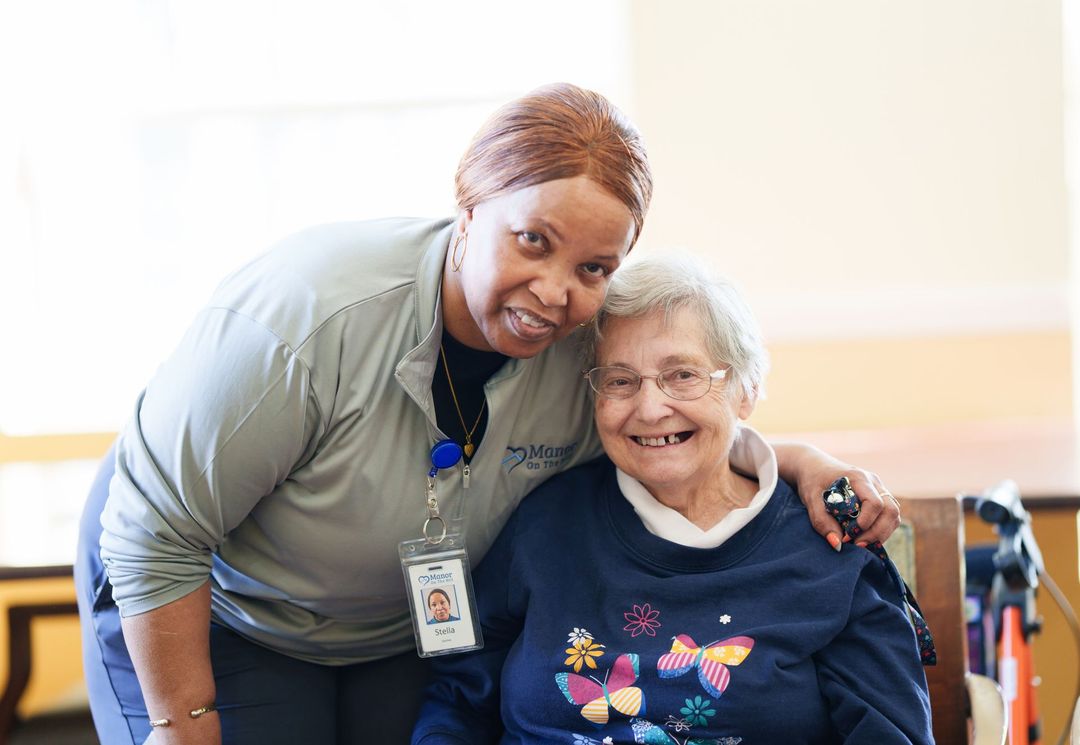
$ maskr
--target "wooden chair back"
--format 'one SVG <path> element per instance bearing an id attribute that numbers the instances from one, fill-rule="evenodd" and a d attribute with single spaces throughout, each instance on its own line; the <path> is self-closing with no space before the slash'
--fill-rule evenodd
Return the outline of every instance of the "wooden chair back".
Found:
<path id="1" fill-rule="evenodd" d="M 968 742 L 970 708 L 965 685 L 967 666 L 966 624 L 964 611 L 965 579 L 963 554 L 964 538 L 962 506 L 958 497 L 935 497 L 931 498 L 899 498 L 904 523 L 887 543 L 886 548 L 913 589 L 934 638 L 938 659 L 937 665 L 925 668 L 932 708 L 934 737 L 938 745 Z"/>

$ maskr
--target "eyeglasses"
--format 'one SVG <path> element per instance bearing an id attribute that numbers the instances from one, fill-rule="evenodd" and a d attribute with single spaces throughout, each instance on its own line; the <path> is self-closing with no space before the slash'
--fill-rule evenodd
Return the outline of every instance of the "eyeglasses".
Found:
<path id="1" fill-rule="evenodd" d="M 640 390 L 643 379 L 650 378 L 656 380 L 658 388 L 668 396 L 677 400 L 693 400 L 704 396 L 711 388 L 714 380 L 723 380 L 730 368 L 720 369 L 710 372 L 705 369 L 685 366 L 666 369 L 655 375 L 641 375 L 629 368 L 618 366 L 595 367 L 584 373 L 591 387 L 598 395 L 612 399 L 627 399 L 633 397 Z"/>

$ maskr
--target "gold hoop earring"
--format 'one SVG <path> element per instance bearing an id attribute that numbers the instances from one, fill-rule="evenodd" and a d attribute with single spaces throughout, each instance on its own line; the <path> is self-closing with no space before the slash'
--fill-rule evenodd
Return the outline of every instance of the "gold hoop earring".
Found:
<path id="1" fill-rule="evenodd" d="M 463 233 L 458 235 L 451 251 L 450 263 L 453 272 L 459 272 L 461 268 L 464 257 L 467 250 L 467 233 Z M 461 245 L 461 253 L 458 257 L 458 249 Z"/>

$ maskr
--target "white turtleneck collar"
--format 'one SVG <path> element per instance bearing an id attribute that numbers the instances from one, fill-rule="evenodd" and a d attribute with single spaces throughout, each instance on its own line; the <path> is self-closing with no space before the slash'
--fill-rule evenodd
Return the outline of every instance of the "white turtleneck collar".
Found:
<path id="1" fill-rule="evenodd" d="M 778 479 L 777 461 L 774 451 L 759 433 L 746 426 L 740 426 L 729 456 L 731 468 L 746 474 L 756 474 L 759 490 L 747 507 L 734 509 L 708 530 L 702 530 L 677 511 L 664 505 L 654 498 L 641 483 L 616 468 L 619 488 L 649 531 L 659 537 L 684 546 L 698 548 L 716 548 L 746 525 L 764 508 L 776 487 Z"/>

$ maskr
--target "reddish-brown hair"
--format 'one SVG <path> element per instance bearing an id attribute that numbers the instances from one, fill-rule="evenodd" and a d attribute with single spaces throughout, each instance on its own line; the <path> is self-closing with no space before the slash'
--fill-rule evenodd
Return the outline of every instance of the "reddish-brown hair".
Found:
<path id="1" fill-rule="evenodd" d="M 455 177 L 456 197 L 459 209 L 467 210 L 490 198 L 531 185 L 584 175 L 608 191 L 627 206 L 635 223 L 634 243 L 640 234 L 652 191 L 652 175 L 640 134 L 634 126 L 611 102 L 596 93 L 565 82 L 542 87 L 501 107 L 479 130 L 460 162 Z"/>

